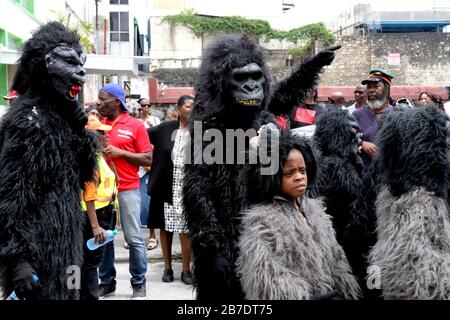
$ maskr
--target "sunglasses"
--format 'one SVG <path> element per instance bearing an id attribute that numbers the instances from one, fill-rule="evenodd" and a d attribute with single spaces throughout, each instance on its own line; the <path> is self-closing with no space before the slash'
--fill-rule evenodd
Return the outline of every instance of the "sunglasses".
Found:
<path id="1" fill-rule="evenodd" d="M 141 107 L 150 107 L 150 104 L 140 104 Z"/>

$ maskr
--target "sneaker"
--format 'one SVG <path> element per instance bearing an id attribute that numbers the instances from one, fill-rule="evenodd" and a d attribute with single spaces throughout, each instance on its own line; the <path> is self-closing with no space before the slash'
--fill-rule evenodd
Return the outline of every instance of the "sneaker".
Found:
<path id="1" fill-rule="evenodd" d="M 181 274 L 181 280 L 184 284 L 188 285 L 192 285 L 193 283 L 192 275 L 191 271 L 183 271 Z"/>
<path id="2" fill-rule="evenodd" d="M 146 296 L 146 284 L 144 283 L 145 284 L 135 285 L 133 287 L 133 292 L 132 297 L 131 299 L 135 300 L 144 299 Z"/>
<path id="3" fill-rule="evenodd" d="M 111 295 L 115 293 L 116 287 L 116 280 L 112 280 L 114 281 L 110 284 L 100 284 L 98 287 L 98 296 L 101 297 L 106 297 Z"/>
<path id="4" fill-rule="evenodd" d="M 172 282 L 174 281 L 173 270 L 171 269 L 167 269 L 166 271 L 165 269 L 163 274 L 162 281 L 164 282 Z"/>

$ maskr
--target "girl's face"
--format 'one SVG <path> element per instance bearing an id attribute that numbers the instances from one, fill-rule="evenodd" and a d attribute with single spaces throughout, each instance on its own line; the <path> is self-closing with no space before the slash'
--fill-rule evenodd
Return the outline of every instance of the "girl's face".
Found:
<path id="1" fill-rule="evenodd" d="M 431 104 L 432 101 L 430 96 L 429 96 L 425 93 L 423 93 L 420 98 L 419 101 L 420 103 L 424 105 L 428 105 Z"/>
<path id="2" fill-rule="evenodd" d="M 281 184 L 281 194 L 289 200 L 295 199 L 304 195 L 306 190 L 307 184 L 307 178 L 306 167 L 304 159 L 300 151 L 293 148 L 288 155 L 288 158 L 284 165 L 283 170 L 283 176 Z"/>
<path id="3" fill-rule="evenodd" d="M 98 130 L 99 134 L 100 149 L 102 150 L 107 148 L 108 146 L 109 141 L 108 140 L 109 136 L 107 132 Z"/>

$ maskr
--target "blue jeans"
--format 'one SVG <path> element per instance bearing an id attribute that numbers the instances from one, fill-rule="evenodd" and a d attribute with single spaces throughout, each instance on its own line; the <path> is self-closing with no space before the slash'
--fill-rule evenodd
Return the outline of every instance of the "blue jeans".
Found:
<path id="1" fill-rule="evenodd" d="M 140 213 L 141 221 L 141 225 L 142 227 L 146 227 L 148 222 L 148 218 L 150 201 L 150 197 L 147 193 L 147 189 L 148 183 L 149 173 L 147 173 L 142 177 L 140 179 L 140 184 L 141 204 L 141 215 Z"/>
<path id="2" fill-rule="evenodd" d="M 131 284 L 136 285 L 144 284 L 146 282 L 147 262 L 147 253 L 144 240 L 141 231 L 140 215 L 141 199 L 139 189 L 119 191 L 118 196 L 122 229 L 124 233 L 125 240 L 129 246 L 129 270 L 132 277 Z M 102 263 L 100 267 L 100 278 L 102 283 L 110 284 L 116 276 L 116 272 L 114 266 L 114 247 L 112 242 L 105 246 L 105 251 Z"/>
<path id="3" fill-rule="evenodd" d="M 106 284 L 108 285 L 115 281 L 116 275 L 116 270 L 114 265 L 115 257 L 114 244 L 114 240 L 104 245 L 104 251 L 103 256 L 101 262 L 99 266 L 99 277 L 102 284 Z"/>

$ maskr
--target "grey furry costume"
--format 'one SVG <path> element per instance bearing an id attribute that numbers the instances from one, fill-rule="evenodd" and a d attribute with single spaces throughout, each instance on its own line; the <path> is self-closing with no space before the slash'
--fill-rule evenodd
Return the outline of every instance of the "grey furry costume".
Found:
<path id="1" fill-rule="evenodd" d="M 346 299 L 357 299 L 360 294 L 358 283 L 352 274 L 346 256 L 337 241 L 330 217 L 326 214 L 319 200 L 304 198 L 303 205 L 306 219 L 286 200 L 280 197 L 275 197 L 272 204 L 254 206 L 245 211 L 242 218 L 242 229 L 239 243 L 240 255 L 237 260 L 237 270 L 241 280 L 241 284 L 247 299 L 279 300 L 284 299 L 312 299 L 335 290 Z"/>
<path id="2" fill-rule="evenodd" d="M 370 263 L 379 268 L 379 273 L 374 272 L 373 277 L 379 275 L 382 293 L 385 299 L 450 299 L 450 223 L 447 199 L 448 187 L 448 156 L 449 148 L 447 142 L 446 116 L 436 108 L 425 108 L 413 110 L 392 112 L 387 118 L 377 136 L 380 152 L 380 156 L 375 165 L 379 174 L 380 192 L 376 202 L 377 232 L 378 239 L 369 256 Z"/>
<path id="3" fill-rule="evenodd" d="M 370 255 L 371 264 L 379 267 L 381 272 L 380 276 L 382 292 L 385 299 L 450 299 L 450 223 L 446 201 L 438 197 L 422 188 L 418 188 L 399 197 L 395 197 L 385 188 L 378 197 L 377 204 L 377 226 L 378 240 Z"/>

